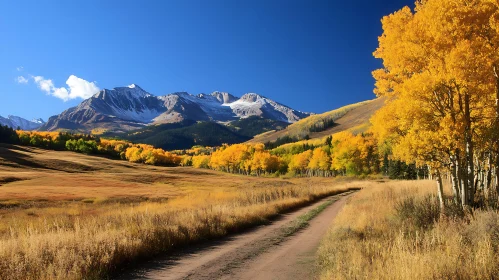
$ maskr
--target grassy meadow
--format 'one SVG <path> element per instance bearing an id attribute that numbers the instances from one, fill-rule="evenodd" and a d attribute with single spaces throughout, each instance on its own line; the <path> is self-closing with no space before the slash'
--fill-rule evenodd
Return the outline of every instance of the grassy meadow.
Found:
<path id="1" fill-rule="evenodd" d="M 476 210 L 465 214 L 456 207 L 448 206 L 444 215 L 440 216 L 434 181 L 391 181 L 383 184 L 375 184 L 356 193 L 337 217 L 328 234 L 323 240 L 319 250 L 320 279 L 495 279 L 499 273 L 499 214 L 495 211 Z M 446 193 L 450 197 L 450 187 Z"/>
<path id="2" fill-rule="evenodd" d="M 106 277 L 120 271 L 126 265 L 191 243 L 222 236 L 252 226 L 265 223 L 272 217 L 322 197 L 360 187 L 359 183 L 321 178 L 260 178 L 234 175 L 207 170 L 180 167 L 174 168 L 149 166 L 67 152 L 58 152 L 17 146 L 3 145 L 0 149 L 0 279 L 93 279 Z"/>

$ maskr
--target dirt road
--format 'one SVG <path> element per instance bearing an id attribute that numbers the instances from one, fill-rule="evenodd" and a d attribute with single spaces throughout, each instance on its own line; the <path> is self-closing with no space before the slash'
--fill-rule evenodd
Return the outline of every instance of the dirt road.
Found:
<path id="1" fill-rule="evenodd" d="M 125 277 L 127 279 L 313 279 L 315 275 L 315 255 L 321 239 L 324 235 L 333 220 L 345 203 L 348 195 L 344 194 L 321 200 L 309 206 L 285 215 L 268 225 L 261 226 L 249 232 L 229 237 L 223 240 L 186 251 L 174 256 L 148 263 L 142 268 Z M 295 233 L 297 221 L 311 211 L 325 205 L 328 200 L 334 200 L 333 204 L 327 207 L 313 219 L 309 221 L 309 225 Z"/>

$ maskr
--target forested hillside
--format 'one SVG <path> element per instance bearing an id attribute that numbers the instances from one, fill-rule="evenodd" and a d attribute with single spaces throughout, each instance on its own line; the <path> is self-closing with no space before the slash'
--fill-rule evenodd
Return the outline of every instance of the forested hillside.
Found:
<path id="1" fill-rule="evenodd" d="M 124 133 L 104 134 L 103 137 L 111 137 L 131 141 L 135 143 L 143 143 L 167 150 L 188 149 L 195 145 L 210 146 L 218 146 L 224 143 L 233 144 L 243 142 L 251 137 L 241 135 L 223 125 L 211 122 L 182 121 L 178 123 L 149 126 L 142 129 Z"/>
<path id="2" fill-rule="evenodd" d="M 252 116 L 250 117 L 234 121 L 228 124 L 228 127 L 239 134 L 244 136 L 251 137 L 264 133 L 269 131 L 280 130 L 284 129 L 290 125 L 289 123 L 281 121 L 263 118 L 256 116 Z"/>
<path id="3" fill-rule="evenodd" d="M 244 142 L 250 139 L 254 136 L 263 132 L 278 129 L 284 129 L 290 123 L 254 116 L 231 122 L 226 125 L 213 122 L 198 122 L 190 120 L 186 120 L 175 123 L 148 126 L 141 129 L 122 133 L 105 133 L 101 136 L 105 138 L 115 138 L 130 141 L 136 143 L 140 143 L 152 145 L 158 148 L 169 150 L 188 149 L 196 145 L 207 146 L 220 146 L 223 144 L 232 144 Z"/>

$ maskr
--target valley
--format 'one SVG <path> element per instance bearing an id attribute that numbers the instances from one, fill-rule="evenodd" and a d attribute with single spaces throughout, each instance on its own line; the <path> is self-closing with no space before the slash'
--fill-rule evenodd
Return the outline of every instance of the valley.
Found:
<path id="1" fill-rule="evenodd" d="M 335 179 L 336 184 L 331 184 L 331 179 L 315 178 L 258 178 L 183 167 L 172 168 L 137 164 L 63 151 L 50 151 L 34 148 L 2 144 L 0 151 L 0 278 L 13 279 L 64 279 L 101 278 L 115 273 L 128 264 L 146 260 L 156 255 L 202 241 L 238 232 L 250 227 L 267 223 L 282 213 L 311 203 L 321 198 L 359 188 L 357 183 Z"/>

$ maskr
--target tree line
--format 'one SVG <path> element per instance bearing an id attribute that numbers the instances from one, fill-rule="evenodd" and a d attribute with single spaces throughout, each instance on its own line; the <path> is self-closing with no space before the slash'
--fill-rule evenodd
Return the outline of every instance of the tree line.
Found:
<path id="1" fill-rule="evenodd" d="M 0 126 L 0 142 L 12 144 L 18 144 L 52 150 L 67 151 L 77 152 L 87 154 L 102 155 L 116 159 L 127 160 L 131 162 L 148 164 L 152 165 L 175 166 L 181 165 L 183 157 L 154 147 L 150 145 L 140 144 L 134 144 L 127 141 L 102 139 L 93 135 L 63 132 L 49 132 L 27 131 L 15 130 L 6 126 Z"/>
<path id="2" fill-rule="evenodd" d="M 385 154 L 385 161 L 381 160 L 374 134 L 370 133 L 355 135 L 349 132 L 343 132 L 317 140 L 293 143 L 281 146 L 274 149 L 267 149 L 264 144 L 243 144 L 223 145 L 219 148 L 196 146 L 186 150 L 180 150 L 168 152 L 150 145 L 142 144 L 135 144 L 124 140 L 104 139 L 86 134 L 77 134 L 62 132 L 50 132 L 16 131 L 10 128 L 3 128 L 0 132 L 0 138 L 4 142 L 55 150 L 64 150 L 88 154 L 103 155 L 111 158 L 152 165 L 175 166 L 192 166 L 196 168 L 207 168 L 232 173 L 259 176 L 265 175 L 318 176 L 328 177 L 335 176 L 379 174 L 383 173 L 395 179 L 414 179 L 425 176 L 424 172 L 418 172 L 414 165 L 390 159 Z"/>
<path id="3" fill-rule="evenodd" d="M 330 118 L 323 119 L 314 124 L 309 127 L 309 132 L 313 133 L 316 132 L 321 132 L 326 130 L 336 125 L 336 124 L 333 117 L 328 117 Z"/>
<path id="4" fill-rule="evenodd" d="M 286 174 L 296 176 L 322 176 L 327 177 L 336 176 L 381 174 L 386 169 L 386 174 L 395 179 L 416 179 L 419 175 L 421 179 L 428 175 L 413 165 L 409 165 L 397 160 L 387 160 L 385 164 L 381 159 L 377 143 L 372 133 L 367 133 L 356 135 L 346 131 L 332 135 L 320 140 L 313 144 L 299 142 L 267 150 L 264 144 L 245 144 L 223 145 L 211 154 L 192 155 L 190 161 L 195 168 L 207 168 L 232 173 L 261 176 L 262 175 L 281 175 Z"/>

